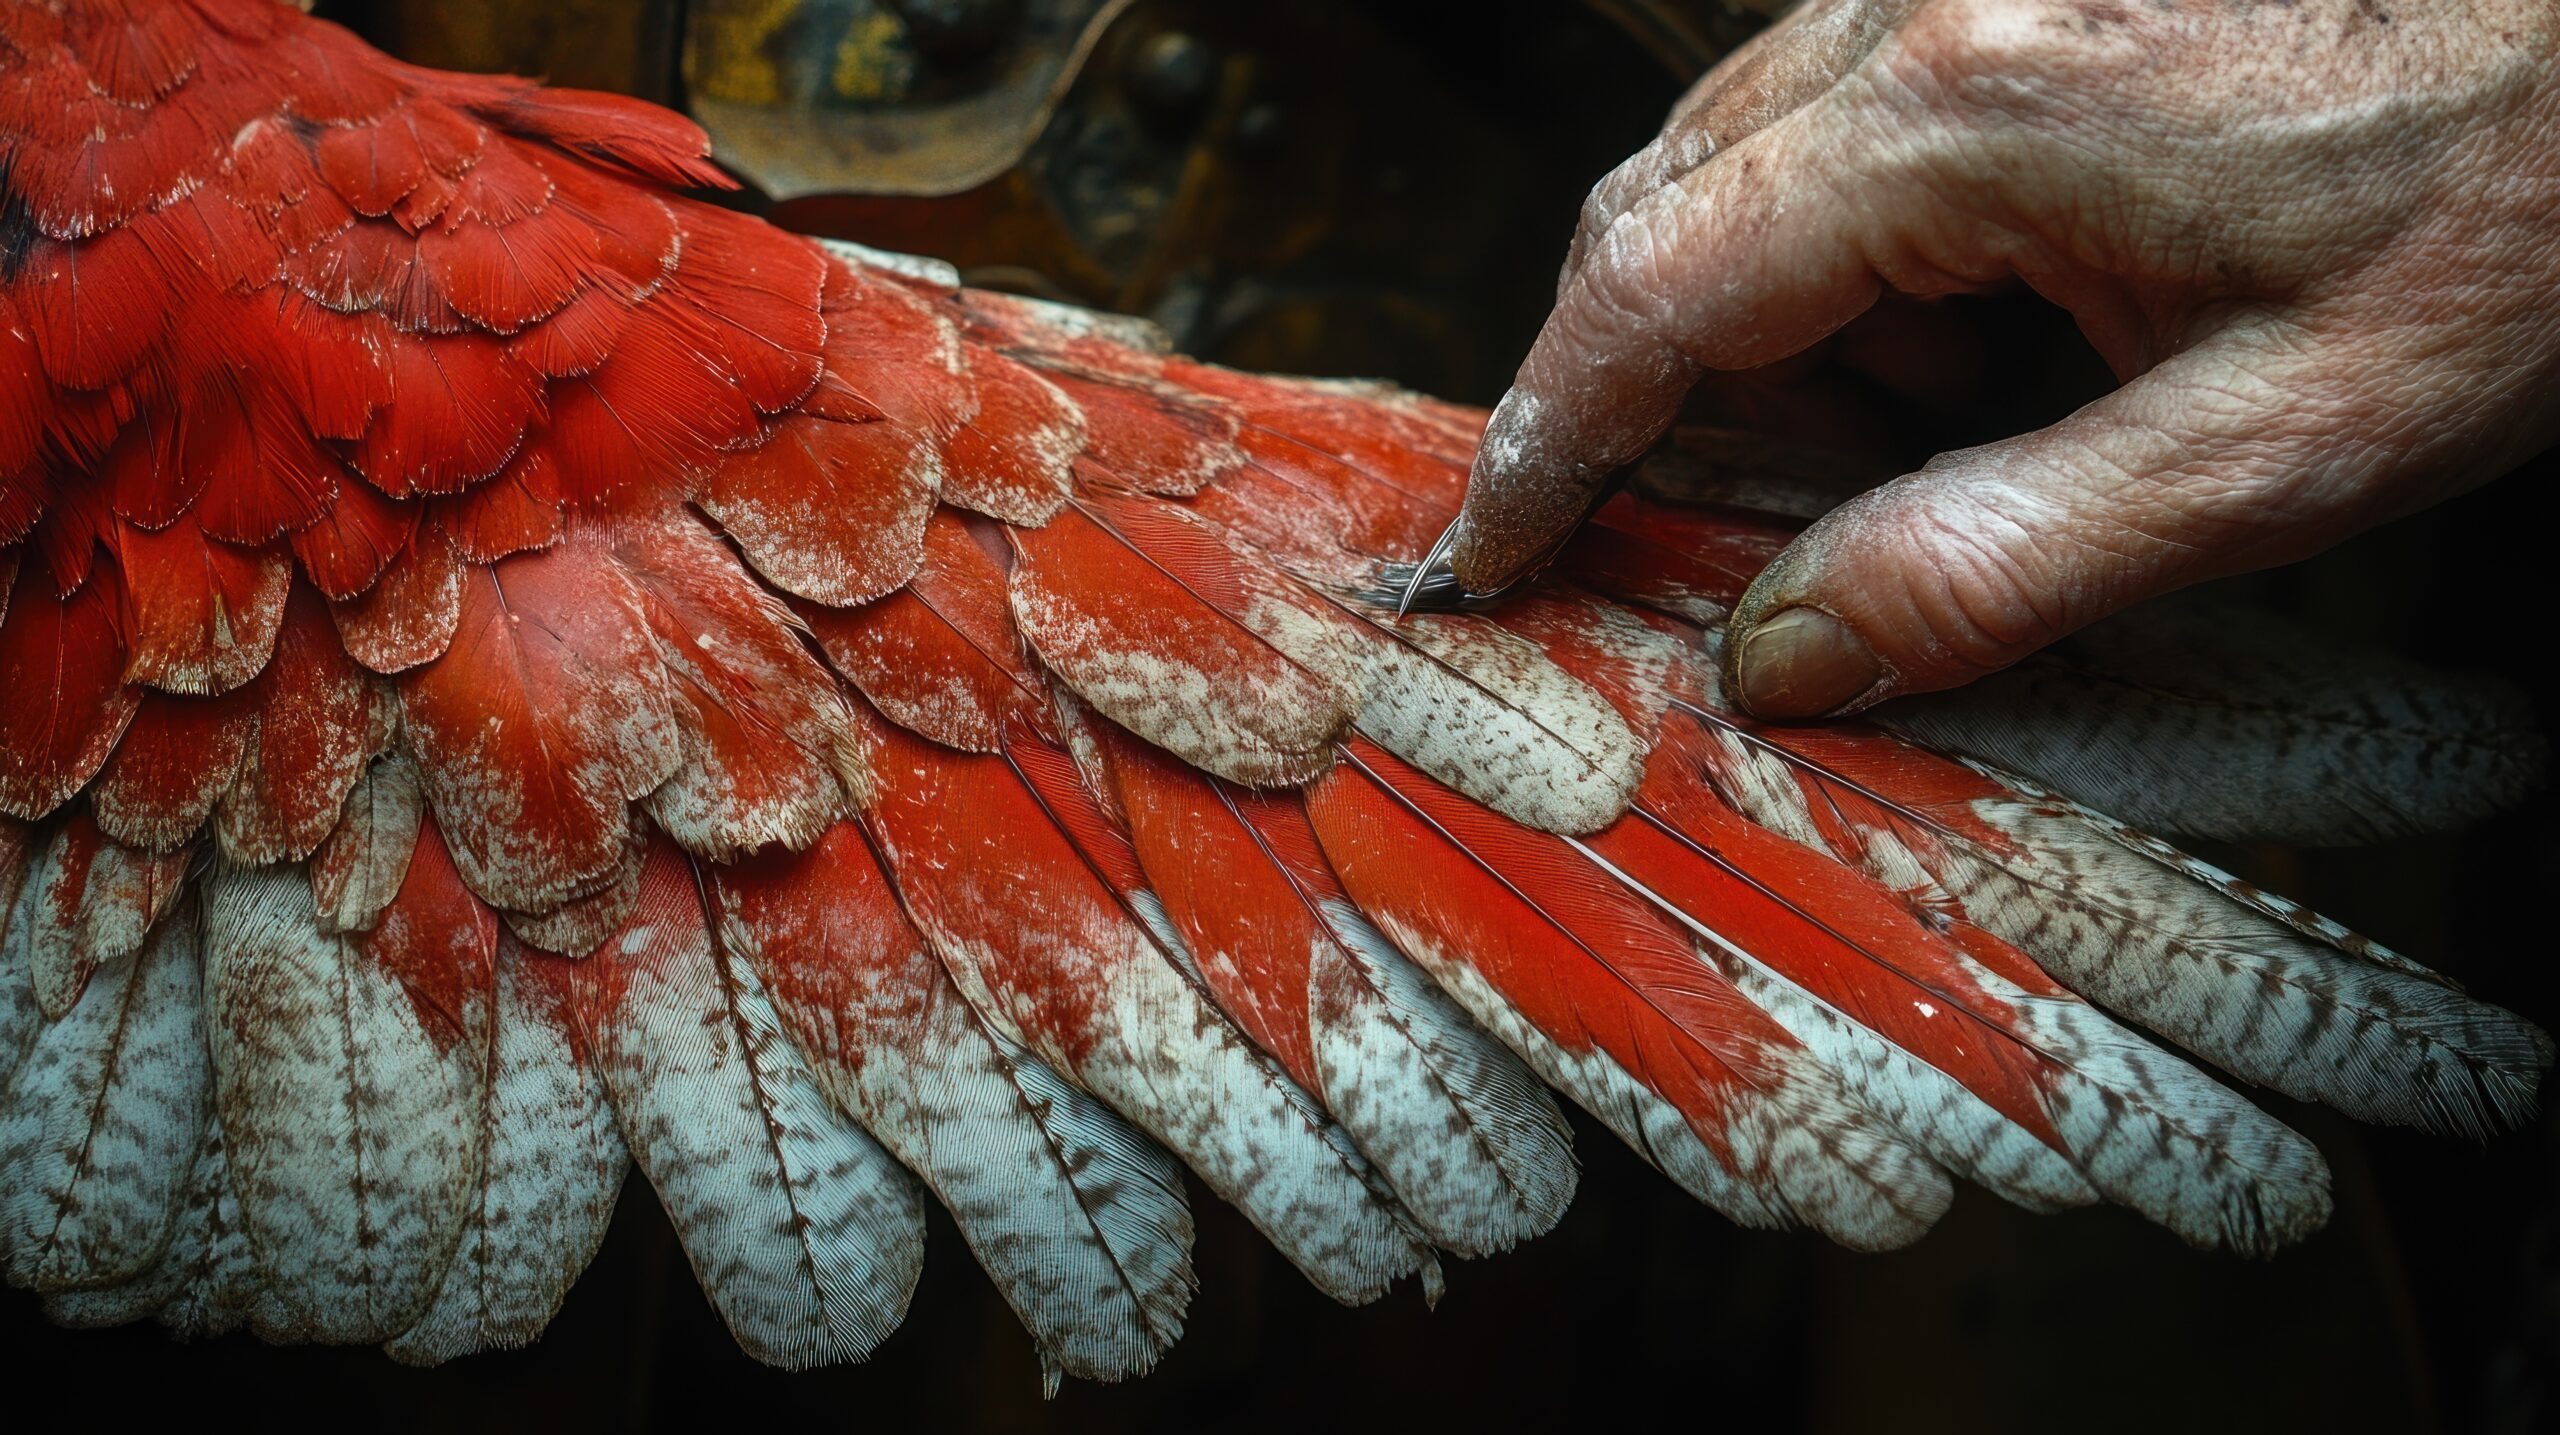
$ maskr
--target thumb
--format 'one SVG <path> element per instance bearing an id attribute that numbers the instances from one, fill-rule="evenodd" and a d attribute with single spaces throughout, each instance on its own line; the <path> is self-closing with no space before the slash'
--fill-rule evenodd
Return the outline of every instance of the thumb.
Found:
<path id="1" fill-rule="evenodd" d="M 2052 427 L 2001 443 L 1941 456 L 1918 473 L 1856 497 L 1809 528 L 1754 581 L 1734 611 L 1724 652 L 1728 690 L 1762 718 L 1806 718 L 1852 712 L 1897 695 L 1953 687 L 2000 668 L 2124 606 L 2191 583 L 2301 558 L 2410 506 L 2394 499 L 2421 487 L 2409 449 L 2390 445 L 2387 409 L 2360 392 L 2359 365 L 2288 317 L 2248 310 L 2153 370 Z"/>

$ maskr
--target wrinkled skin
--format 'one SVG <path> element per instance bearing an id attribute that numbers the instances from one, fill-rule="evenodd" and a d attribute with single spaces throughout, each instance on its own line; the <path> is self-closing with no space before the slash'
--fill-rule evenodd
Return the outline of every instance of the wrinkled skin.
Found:
<path id="1" fill-rule="evenodd" d="M 1849 503 L 1807 531 L 1749 590 L 1727 649 L 1737 688 L 1762 716 L 1808 717 L 1965 682 L 2139 599 L 2206 579 L 2295 560 L 2499 474 L 2560 435 L 2560 4 L 2536 0 L 1814 0 L 1704 78 L 1655 142 L 1600 184 L 1587 204 L 1550 319 L 1490 427 L 1449 557 L 1462 584 L 1481 593 L 1518 578 L 1581 516 L 1596 485 L 1653 441 L 1704 374 L 1770 365 L 1828 337 L 1891 291 L 1930 297 L 2022 282 L 2071 312 L 2123 385 L 2046 430 L 1955 453 Z"/>

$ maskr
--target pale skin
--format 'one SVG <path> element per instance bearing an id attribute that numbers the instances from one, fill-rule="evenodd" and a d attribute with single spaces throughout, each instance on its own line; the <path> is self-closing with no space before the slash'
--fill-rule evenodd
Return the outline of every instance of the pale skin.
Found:
<path id="1" fill-rule="evenodd" d="M 2133 602 L 2195 582 L 2295 560 L 2496 476 L 2560 437 L 2560 2 L 2513 0 L 1813 0 L 1704 77 L 1654 142 L 1594 189 L 1566 264 L 1555 309 L 1491 423 L 1448 559 L 1467 590 L 1496 591 L 1540 562 L 1608 475 L 1654 441 L 1701 378 L 1787 360 L 1849 323 L 1889 291 L 1929 297 L 2023 283 L 2070 312 L 2122 385 L 2047 429 L 1941 457 L 1834 510 L 1755 581 L 1735 613 L 1725 651 L 1734 690 L 1762 717 L 1818 717 L 1972 680 Z"/>

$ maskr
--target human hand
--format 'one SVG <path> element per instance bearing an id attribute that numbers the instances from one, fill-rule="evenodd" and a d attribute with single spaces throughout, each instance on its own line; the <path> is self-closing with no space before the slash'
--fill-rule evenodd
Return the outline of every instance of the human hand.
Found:
<path id="1" fill-rule="evenodd" d="M 1816 522 L 1751 585 L 1730 623 L 1730 688 L 1763 717 L 1810 717 L 1967 682 L 2132 602 L 2201 580 L 2294 560 L 2499 474 L 2560 434 L 2560 4 L 2523 0 L 1813 0 L 1701 80 L 1656 141 L 1594 189 L 1563 273 L 1556 307 L 1490 425 L 1446 559 L 1467 592 L 1495 592 L 1533 569 L 1582 516 L 1605 477 L 1656 439 L 1703 374 L 1762 366 L 1801 352 L 1893 291 L 1929 297 L 2023 283 L 2071 312 L 2123 385 L 2046 430 L 1943 456 Z"/>

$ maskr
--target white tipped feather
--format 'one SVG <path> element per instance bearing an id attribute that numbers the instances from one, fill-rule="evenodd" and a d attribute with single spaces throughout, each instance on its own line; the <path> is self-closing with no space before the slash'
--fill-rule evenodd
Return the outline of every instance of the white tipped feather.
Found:
<path id="1" fill-rule="evenodd" d="M 1046 1369 L 1091 1379 L 1114 1380 L 1150 1369 L 1178 1337 L 1193 1285 L 1189 1254 L 1193 1231 L 1179 1166 L 1169 1155 L 1023 1049 L 991 1032 L 897 910 L 882 875 L 852 828 L 839 827 L 777 874 L 772 865 L 714 878 L 725 941 L 755 969 L 812 1073 L 833 1101 L 919 1176 L 948 1207 L 973 1251 L 1033 1335 Z"/>
<path id="2" fill-rule="evenodd" d="M 0 1248 L 11 1284 L 50 1291 L 125 1282 L 145 1271 L 169 1243 L 174 1210 L 195 1162 L 208 1103 L 208 1077 L 202 1021 L 200 926 L 192 903 L 185 903 L 158 925 L 141 952 L 111 960 L 91 977 L 84 996 L 66 1017 L 45 1027 L 11 1085 L 0 1125 Z"/>
<path id="3" fill-rule="evenodd" d="M 1739 949 L 1708 942 L 1700 949 L 1753 1003 L 1769 1013 L 1835 1074 L 1850 1097 L 1919 1143 L 1935 1159 L 2013 1203 L 2030 1210 L 2054 1211 L 2095 1202 L 2100 1195 L 2069 1159 L 1925 1060 L 1891 1043 L 1819 997 Z"/>
<path id="4" fill-rule="evenodd" d="M 1945 843 L 1929 855 L 1933 872 L 1984 927 L 2022 946 L 2072 989 L 2135 1018 L 2240 1076 L 2369 1120 L 2485 1135 L 2495 1125 L 2522 1121 L 2552 1053 L 2548 1037 L 2524 1018 L 2460 994 L 2438 980 L 2340 952 L 2122 846 L 2069 810 L 2024 800 L 1977 802 L 1974 812 L 2015 841 L 2015 854 L 1995 857 L 1976 846 Z"/>
<path id="5" fill-rule="evenodd" d="M 486 1155 L 469 1202 L 462 1236 L 433 1301 L 418 1322 L 385 1344 L 385 1352 L 406 1364 L 431 1365 L 479 1350 L 519 1348 L 536 1341 L 605 1237 L 630 1161 L 595 1072 L 579 1057 L 564 993 L 558 985 L 527 977 L 525 954 L 511 943 L 501 948 L 484 1104 L 477 1118 Z"/>
<path id="6" fill-rule="evenodd" d="M 637 907 L 621 932 L 583 962 L 528 955 L 546 980 L 572 983 L 585 1039 L 633 1158 L 657 1189 L 698 1278 L 744 1350 L 766 1363 L 793 1368 L 865 1358 L 901 1322 L 923 1262 L 923 1215 L 916 1185 L 871 1138 L 831 1105 L 782 1029 L 766 993 L 746 963 L 714 946 L 689 866 L 661 842 L 651 856 Z"/>
<path id="7" fill-rule="evenodd" d="M 1193 1229 L 1179 1161 L 1028 1051 L 989 1031 L 989 1040 L 1024 1108 L 1033 1115 L 1052 1156 L 1073 1184 L 1078 1216 L 1091 1225 L 1110 1264 L 1105 1272 L 1088 1263 L 1056 1267 L 1035 1259 L 1017 1259 L 1017 1282 L 1042 1289 L 1050 1326 L 1064 1334 L 1042 1348 L 1047 1393 L 1055 1396 L 1059 1371 L 1101 1380 L 1146 1370 L 1177 1341 L 1196 1279 L 1189 1255 Z M 1038 1236 L 1043 1249 L 1055 1244 L 1048 1227 L 1060 1212 L 1009 1201 L 1007 1207 L 1024 1233 Z M 1064 1307 L 1082 1285 L 1082 1307 L 1070 1316 Z M 1001 1240 L 1001 1228 L 981 1220 L 979 1230 Z M 983 1261 L 990 1245 L 972 1240 Z"/>
<path id="8" fill-rule="evenodd" d="M 1216 1007 L 1094 869 L 1134 863 L 1100 845 L 1126 839 L 1104 826 L 1066 753 L 1033 740 L 1020 741 L 1003 757 L 968 756 L 930 747 L 874 724 L 876 793 L 865 817 L 906 910 L 970 1003 L 999 1035 L 1026 1048 L 1172 1150 L 1213 1189 L 1240 1208 L 1321 1290 L 1350 1304 L 1373 1299 L 1398 1277 L 1436 1267 L 1403 1214 L 1373 1188 L 1374 1175 L 1317 1106 Z"/>
<path id="9" fill-rule="evenodd" d="M 1729 954 L 1737 985 L 1809 1045 L 1857 1099 L 1924 1143 L 1930 1154 L 2024 1208 L 2051 1211 L 2104 1197 L 2142 1212 L 2196 1244 L 2261 1256 L 2320 1227 L 2329 1212 L 2326 1165 L 2309 1142 L 2256 1107 L 2079 1002 L 2038 997 L 2010 986 L 1985 968 L 1971 967 L 1972 980 L 2010 1009 L 2012 1028 L 2050 1064 L 2043 1077 L 2045 1114 L 2064 1143 L 2061 1151 L 2042 1142 L 1920 1058 L 1895 1046 L 1757 961 Z"/>
<path id="10" fill-rule="evenodd" d="M 1378 923 L 1388 937 L 1484 1028 L 1522 1058 L 1546 1083 L 1567 1095 L 1625 1141 L 1627 1145 L 1689 1193 L 1739 1225 L 1774 1229 L 1788 1224 L 1787 1217 L 1699 1138 L 1679 1111 L 1596 1047 L 1568 1050 L 1530 1022 L 1436 934 L 1384 917 Z"/>
<path id="11" fill-rule="evenodd" d="M 1467 1256 L 1496 1252 L 1550 1230 L 1570 1202 L 1578 1180 L 1569 1129 L 1550 1095 L 1515 1054 L 1477 1025 L 1350 905 L 1328 900 L 1319 913 L 1337 941 L 1317 945 L 1309 973 L 1311 1029 L 1327 1102 L 1438 1245 Z"/>
<path id="12" fill-rule="evenodd" d="M 1430 1248 L 1422 1242 L 1429 1232 L 1404 1203 L 1388 1176 L 1323 1100 L 1288 1074 L 1281 1063 L 1246 1038 L 1248 1056 L 1266 1070 L 1290 1112 L 1321 1139 L 1344 1169 L 1352 1172 L 1413 1244 L 1426 1301 L 1435 1306 L 1443 1291 L 1444 1277 Z M 1130 909 L 1172 967 L 1211 1010 L 1219 1010 L 1196 957 L 1169 919 L 1158 896 L 1142 889 L 1131 894 Z"/>
<path id="13" fill-rule="evenodd" d="M 2529 1021 L 2456 992 L 2430 974 L 2337 950 L 2215 887 L 2206 873 L 2165 865 L 2070 804 L 2025 793 L 1970 802 L 1961 813 L 1932 814 L 1883 808 L 1884 820 L 1851 825 L 1840 842 L 1827 837 L 1810 804 L 1832 779 L 1816 763 L 1729 727 L 1719 732 L 1706 777 L 1752 820 L 1857 867 L 1924 907 L 1938 903 L 2018 947 L 2074 991 L 2159 1032 L 2236 1075 L 2370 1120 L 2479 1133 L 2522 1116 L 2551 1054 L 2549 1040 Z M 1988 842 L 1952 820 L 1960 817 L 1999 834 Z"/>
<path id="14" fill-rule="evenodd" d="M 38 1005 L 49 1020 L 60 1020 L 72 1009 L 91 974 L 101 965 L 135 953 L 184 887 L 189 858 L 187 852 L 155 853 L 127 847 L 103 836 L 83 815 L 58 825 L 40 862 L 31 870 L 20 900 L 29 907 L 25 951 L 28 970 Z"/>
<path id="15" fill-rule="evenodd" d="M 371 764 L 350 791 L 338 825 L 312 856 L 310 867 L 316 905 L 323 928 L 337 932 L 367 932 L 401 889 L 416 842 L 425 804 L 415 761 L 403 750 L 394 749 Z"/>
<path id="16" fill-rule="evenodd" d="M 300 868 L 215 869 L 205 888 L 207 1029 L 234 1196 L 263 1281 L 298 1334 L 328 1342 L 378 1342 L 409 1326 L 426 1309 L 459 1238 L 483 1157 L 478 1128 L 488 1035 L 486 993 L 475 994 L 446 1014 L 459 1028 L 430 1033 L 412 991 L 353 940 L 320 931 L 308 877 Z"/>
<path id="17" fill-rule="evenodd" d="M 1246 1041 L 1133 922 L 1103 925 L 1079 936 L 1086 950 L 1046 954 L 1039 934 L 1024 934 L 1029 945 L 1017 955 L 988 952 L 925 926 L 970 1000 L 1006 1039 L 1035 1052 L 1176 1152 L 1214 1190 L 1240 1208 L 1319 1289 L 1348 1304 L 1364 1303 L 1426 1264 L 1426 1255 L 1394 1210 L 1372 1192 L 1368 1169 L 1313 1102 Z M 1065 1051 L 1024 1026 L 983 973 L 988 966 L 1024 962 L 1109 971 L 1092 1043 L 1082 1052 Z"/>
<path id="18" fill-rule="evenodd" d="M 1367 664 L 1366 699 L 1357 726 L 1382 746 L 1473 799 L 1529 827 L 1562 834 L 1594 831 L 1617 819 L 1641 778 L 1644 748 L 1618 712 L 1597 692 L 1553 662 L 1532 643 L 1471 615 L 1416 615 L 1391 630 L 1369 625 L 1361 651 Z"/>

